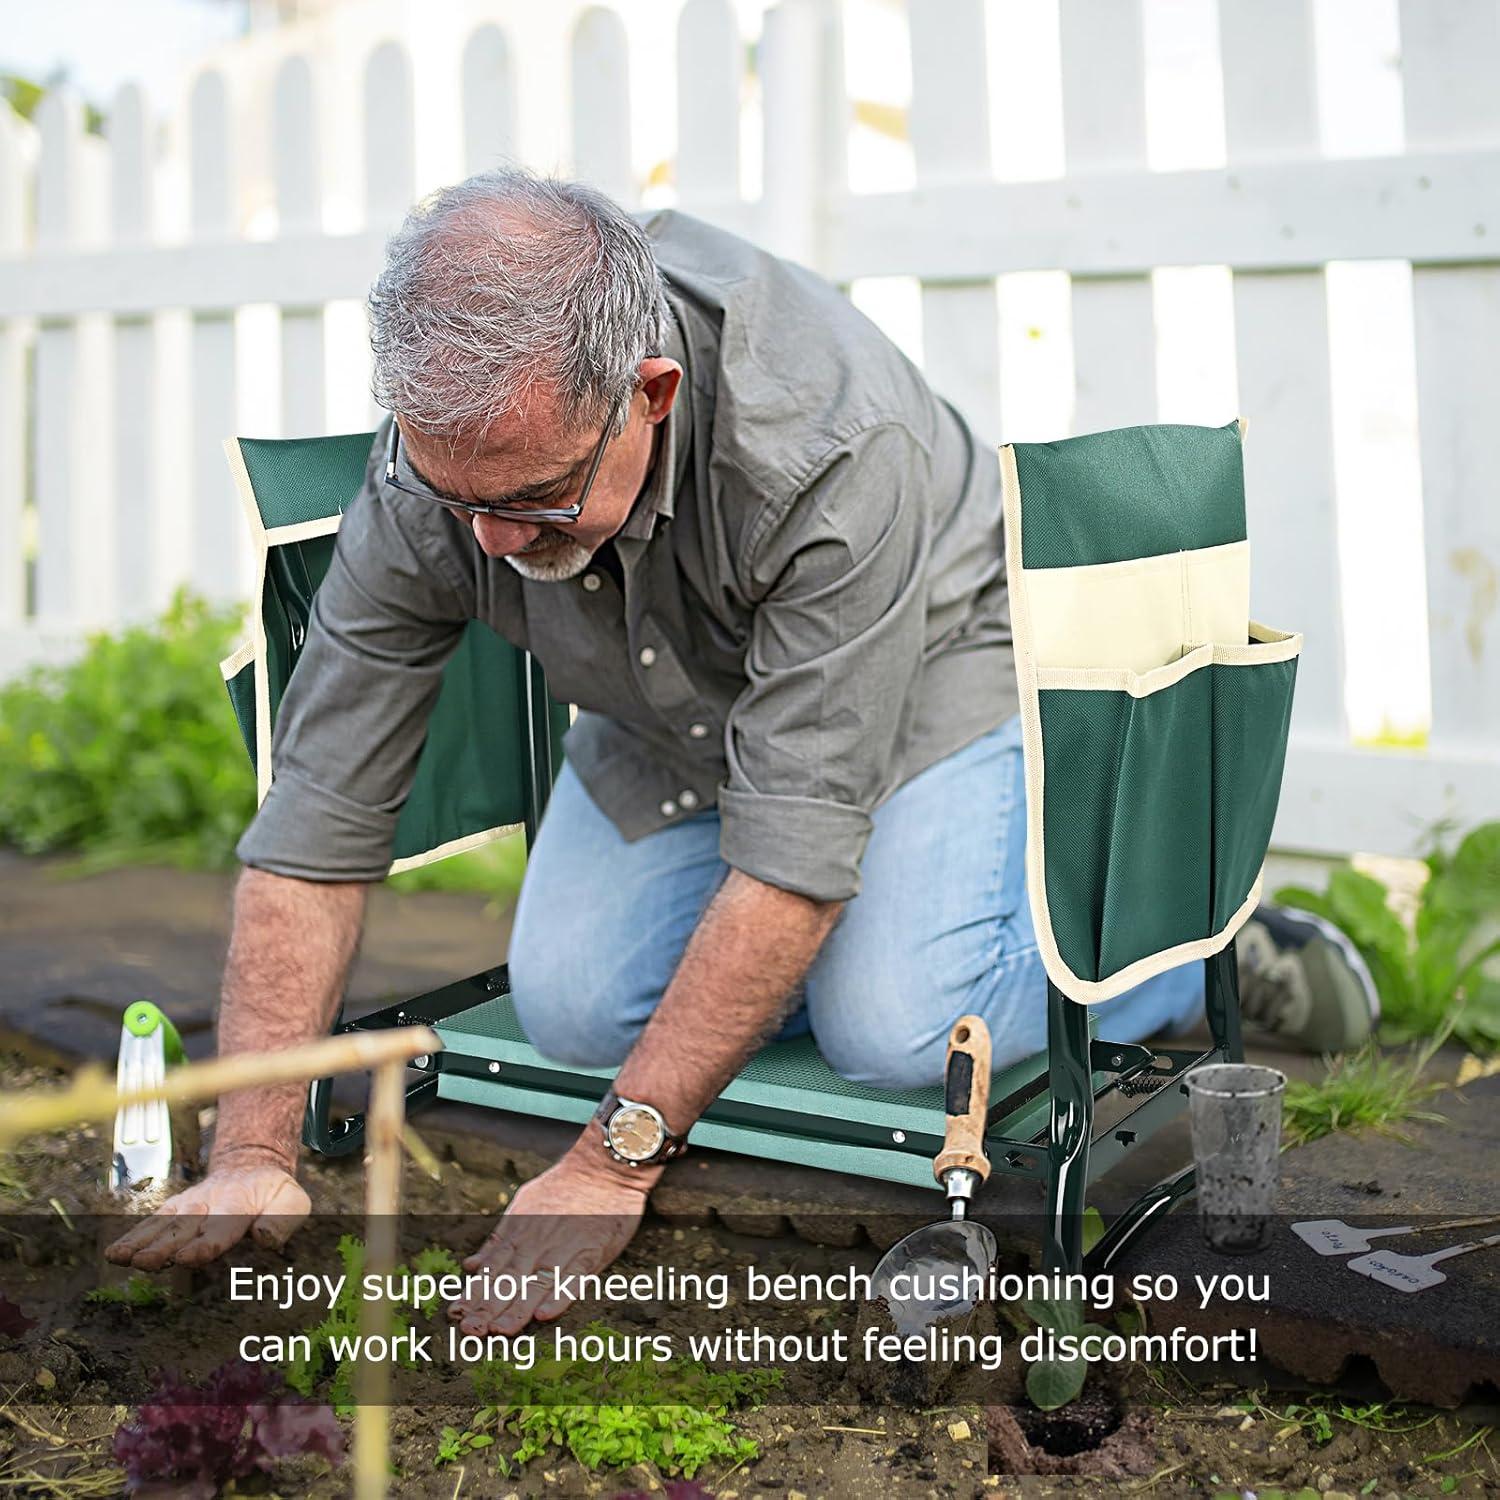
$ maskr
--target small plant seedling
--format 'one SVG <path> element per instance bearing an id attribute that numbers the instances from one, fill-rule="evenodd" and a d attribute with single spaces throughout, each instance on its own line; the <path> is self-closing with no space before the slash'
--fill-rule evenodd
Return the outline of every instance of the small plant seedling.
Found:
<path id="1" fill-rule="evenodd" d="M 305 1398 L 331 1373 L 329 1396 L 338 1415 L 345 1415 L 354 1409 L 354 1362 L 337 1359 L 334 1342 L 354 1341 L 360 1337 L 361 1310 L 360 1289 L 366 1250 L 362 1239 L 347 1234 L 340 1237 L 337 1248 L 345 1276 L 344 1287 L 324 1318 L 305 1331 L 310 1341 L 310 1356 L 294 1356 L 286 1366 L 286 1383 Z M 439 1275 L 457 1271 L 457 1264 L 450 1252 L 440 1247 L 427 1247 L 412 1259 L 424 1270 Z M 410 1330 L 410 1320 L 398 1312 L 392 1316 L 392 1337 L 399 1339 Z M 420 1310 L 429 1316 L 438 1299 L 430 1299 Z M 407 1266 L 395 1267 L 394 1278 L 408 1274 Z M 399 1362 L 410 1369 L 414 1362 L 407 1354 Z"/>
<path id="2" fill-rule="evenodd" d="M 1042 1358 L 1032 1362 L 1027 1371 L 1026 1388 L 1029 1399 L 1039 1410 L 1054 1410 L 1075 1399 L 1082 1392 L 1088 1373 L 1088 1362 L 1083 1359 Z M 1018 1328 L 1025 1330 L 1027 1318 L 1039 1328 L 1069 1338 L 1103 1335 L 1109 1331 L 1099 1325 L 1086 1321 L 1082 1304 L 1074 1299 L 1033 1299 L 1019 1304 L 1024 1318 L 1011 1314 Z"/>
<path id="3" fill-rule="evenodd" d="M 660 1363 L 650 1360 L 542 1360 L 526 1372 L 497 1360 L 474 1369 L 471 1378 L 477 1395 L 488 1404 L 479 1417 L 493 1411 L 499 1431 L 519 1441 L 509 1454 L 496 1444 L 496 1464 L 505 1475 L 541 1456 L 564 1450 L 588 1470 L 623 1469 L 640 1464 L 654 1465 L 664 1474 L 692 1479 L 707 1463 L 737 1464 L 758 1455 L 756 1442 L 738 1434 L 728 1416 L 733 1409 L 758 1403 L 781 1382 L 781 1371 L 756 1369 L 713 1371 L 698 1361 L 679 1357 Z M 579 1335 L 621 1340 L 618 1333 L 599 1323 L 591 1323 Z"/>
<path id="4" fill-rule="evenodd" d="M 450 1426 L 443 1426 L 434 1463 L 439 1466 L 459 1461 L 492 1445 L 495 1440 L 493 1434 L 482 1429 L 494 1423 L 497 1409 L 490 1407 L 481 1410 L 466 1429 L 461 1430 Z"/>
<path id="5" fill-rule="evenodd" d="M 95 1305 L 123 1306 L 132 1309 L 144 1309 L 164 1305 L 169 1299 L 168 1290 L 141 1272 L 134 1272 L 123 1283 L 103 1285 L 86 1292 L 84 1302 Z"/>

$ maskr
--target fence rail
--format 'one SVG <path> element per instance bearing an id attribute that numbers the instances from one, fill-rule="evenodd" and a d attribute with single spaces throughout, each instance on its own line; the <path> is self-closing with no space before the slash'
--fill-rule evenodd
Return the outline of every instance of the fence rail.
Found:
<path id="1" fill-rule="evenodd" d="M 1213 170 L 1153 171 L 1147 161 L 1142 0 L 1059 0 L 1064 175 L 1047 181 L 996 181 L 991 167 L 985 0 L 909 0 L 911 189 L 854 194 L 838 0 L 784 0 L 769 10 L 751 62 L 732 0 L 686 0 L 676 16 L 674 202 L 846 283 L 891 275 L 917 278 L 927 373 L 989 435 L 1006 438 L 999 277 L 1040 268 L 1068 272 L 1076 382 L 1073 431 L 1158 420 L 1154 270 L 1172 266 L 1225 265 L 1232 276 L 1238 409 L 1251 419 L 1247 455 L 1257 614 L 1307 633 L 1277 844 L 1288 849 L 1409 851 L 1438 818 L 1468 822 L 1500 812 L 1500 479 L 1486 452 L 1500 381 L 1500 0 L 1405 0 L 1401 12 L 1407 151 L 1355 160 L 1320 155 L 1312 0 L 1218 0 L 1226 164 Z M 218 445 L 248 403 L 245 310 L 269 305 L 280 330 L 270 425 L 285 436 L 325 432 L 343 398 L 328 371 L 364 367 L 358 325 L 328 310 L 364 298 L 387 232 L 416 194 L 418 151 L 431 114 L 449 120 L 446 179 L 514 154 L 586 177 L 632 205 L 644 192 L 632 143 L 631 9 L 567 3 L 527 9 L 504 1 L 485 10 L 451 7 L 446 59 L 379 35 L 357 60 L 294 27 L 200 72 L 181 107 L 161 114 L 133 87 L 112 101 L 103 139 L 87 134 L 77 100 L 50 94 L 29 126 L 0 110 L 0 674 L 159 605 L 179 580 L 220 598 L 244 588 L 244 539 Z M 1411 264 L 1432 717 L 1426 750 L 1370 750 L 1351 744 L 1344 711 L 1345 666 L 1326 265 L 1382 258 Z M 758 112 L 759 195 L 742 193 L 747 111 Z"/>

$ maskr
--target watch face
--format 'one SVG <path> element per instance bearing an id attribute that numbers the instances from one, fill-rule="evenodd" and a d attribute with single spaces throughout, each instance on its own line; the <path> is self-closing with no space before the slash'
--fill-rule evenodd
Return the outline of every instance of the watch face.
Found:
<path id="1" fill-rule="evenodd" d="M 628 1161 L 644 1161 L 651 1157 L 660 1149 L 665 1139 L 665 1128 L 650 1110 L 637 1104 L 619 1108 L 611 1117 L 606 1126 L 609 1143 L 616 1153 Z"/>

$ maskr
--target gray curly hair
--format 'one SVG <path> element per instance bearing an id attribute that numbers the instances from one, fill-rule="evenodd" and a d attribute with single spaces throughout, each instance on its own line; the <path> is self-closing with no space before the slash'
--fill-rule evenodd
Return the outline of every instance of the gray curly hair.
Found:
<path id="1" fill-rule="evenodd" d="M 597 425 L 633 391 L 642 359 L 662 351 L 667 317 L 663 285 L 649 241 L 639 224 L 604 194 L 584 185 L 509 168 L 483 172 L 438 192 L 415 206 L 387 245 L 385 266 L 368 295 L 376 402 L 436 436 L 476 436 L 509 412 L 524 410 L 538 387 L 558 402 L 561 419 L 571 431 Z"/>

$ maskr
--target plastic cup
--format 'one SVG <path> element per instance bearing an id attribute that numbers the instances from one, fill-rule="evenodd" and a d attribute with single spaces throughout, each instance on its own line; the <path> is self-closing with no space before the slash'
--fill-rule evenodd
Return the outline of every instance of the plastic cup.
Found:
<path id="1" fill-rule="evenodd" d="M 1279 1177 L 1281 1111 L 1286 1079 L 1276 1068 L 1225 1062 L 1191 1070 L 1186 1078 L 1195 1162 L 1200 1224 L 1207 1245 L 1220 1254 L 1244 1254 L 1263 1250 L 1269 1241 Z"/>

